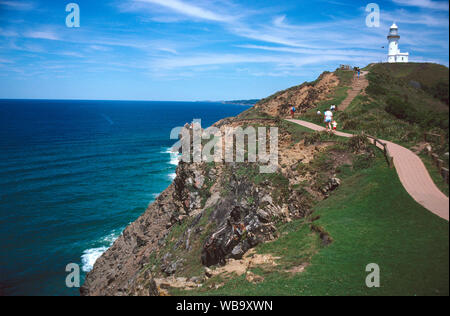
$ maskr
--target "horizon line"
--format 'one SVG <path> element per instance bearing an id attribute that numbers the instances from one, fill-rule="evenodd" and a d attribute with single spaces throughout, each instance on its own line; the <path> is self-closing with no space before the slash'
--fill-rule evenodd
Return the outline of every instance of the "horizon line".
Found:
<path id="1" fill-rule="evenodd" d="M 150 100 L 128 99 L 75 99 L 67 98 L 69 99 L 47 98 L 4 98 L 0 97 L 0 101 L 101 101 L 124 102 L 172 102 L 195 103 L 201 102 L 208 103 L 218 103 L 238 101 L 261 100 L 261 98 L 236 99 L 228 100 L 189 100 L 191 101 L 183 100 Z"/>

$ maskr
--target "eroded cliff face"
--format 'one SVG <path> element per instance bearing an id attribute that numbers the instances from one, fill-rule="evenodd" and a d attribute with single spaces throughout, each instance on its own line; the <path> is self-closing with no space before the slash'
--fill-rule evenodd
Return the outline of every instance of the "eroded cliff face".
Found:
<path id="1" fill-rule="evenodd" d="M 144 214 L 126 228 L 123 233 L 105 253 L 97 260 L 92 271 L 87 274 L 85 282 L 80 291 L 82 295 L 165 295 L 168 287 L 195 288 L 202 285 L 207 267 L 226 265 L 230 260 L 243 258 L 256 245 L 278 238 L 277 224 L 310 215 L 313 202 L 326 198 L 340 183 L 335 177 L 335 170 L 348 160 L 343 153 L 320 170 L 312 167 L 314 160 L 332 144 L 313 141 L 294 141 L 291 134 L 279 119 L 253 120 L 243 120 L 238 117 L 223 120 L 214 124 L 221 129 L 232 126 L 279 126 L 279 165 L 277 171 L 271 174 L 260 174 L 258 163 L 188 163 L 180 162 L 174 182 L 148 207 Z M 315 95 L 332 89 L 337 80 L 333 74 L 324 74 L 313 86 L 300 88 L 292 99 L 297 106 L 306 102 Z M 284 93 L 273 100 L 260 104 L 267 113 L 278 114 L 284 112 Z"/>
<path id="2" fill-rule="evenodd" d="M 299 113 L 300 113 L 316 105 L 316 103 L 327 98 L 332 90 L 339 85 L 339 78 L 333 73 L 329 72 L 325 72 L 314 82 L 310 83 L 306 83 L 277 93 L 267 98 L 262 100 L 255 105 L 255 109 L 274 117 L 281 116 L 285 116 L 289 115 L 291 106 L 295 106 Z"/>
<path id="3" fill-rule="evenodd" d="M 121 235 L 114 243 L 96 262 L 92 271 L 87 274 L 85 282 L 79 291 L 83 295 L 126 295 L 130 286 L 143 266 L 147 263 L 151 253 L 155 250 L 167 234 L 168 230 L 167 224 L 170 220 L 174 210 L 178 210 L 181 207 L 173 197 L 177 195 L 174 184 L 172 184 L 160 195 L 154 203 L 150 205 L 144 214 L 126 228 Z"/>

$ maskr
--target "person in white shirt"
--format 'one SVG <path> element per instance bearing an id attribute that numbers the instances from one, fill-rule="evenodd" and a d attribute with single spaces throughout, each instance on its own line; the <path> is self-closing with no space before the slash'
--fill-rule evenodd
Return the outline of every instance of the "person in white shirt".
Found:
<path id="1" fill-rule="evenodd" d="M 331 123 L 333 120 L 333 112 L 332 112 L 329 110 L 327 110 L 324 114 L 324 121 L 326 125 L 327 130 L 331 131 L 332 130 Z"/>

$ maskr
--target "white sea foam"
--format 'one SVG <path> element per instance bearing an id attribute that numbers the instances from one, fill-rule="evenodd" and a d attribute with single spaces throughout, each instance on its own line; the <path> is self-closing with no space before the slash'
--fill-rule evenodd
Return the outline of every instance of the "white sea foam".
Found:
<path id="1" fill-rule="evenodd" d="M 179 156 L 180 155 L 176 154 L 171 153 L 170 164 L 177 166 L 179 163 Z"/>
<path id="2" fill-rule="evenodd" d="M 169 177 L 172 181 L 173 180 L 176 178 L 176 173 L 171 173 L 170 175 L 169 173 Z"/>
<path id="3" fill-rule="evenodd" d="M 108 248 L 109 247 L 100 247 L 98 248 L 94 248 L 88 249 L 84 251 L 82 256 L 81 257 L 82 267 L 82 271 L 86 272 L 90 272 L 93 268 L 94 265 L 96 261 Z"/>
<path id="4" fill-rule="evenodd" d="M 92 270 L 94 265 L 96 261 L 114 242 L 120 235 L 119 231 L 116 231 L 102 238 L 100 242 L 103 246 L 87 249 L 83 253 L 81 257 L 82 271 L 87 273 Z"/>
<path id="5" fill-rule="evenodd" d="M 170 154 L 170 164 L 176 166 L 179 164 L 179 160 L 181 156 L 180 152 L 174 151 L 172 147 L 168 147 L 170 148 L 167 148 L 163 151 L 160 153 L 166 153 Z"/>

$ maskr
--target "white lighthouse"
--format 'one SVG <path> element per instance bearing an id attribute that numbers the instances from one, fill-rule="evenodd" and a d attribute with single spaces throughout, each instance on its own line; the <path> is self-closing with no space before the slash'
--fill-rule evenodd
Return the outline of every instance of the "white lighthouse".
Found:
<path id="1" fill-rule="evenodd" d="M 394 23 L 390 28 L 389 34 L 387 37 L 389 42 L 388 57 L 388 62 L 391 63 L 397 63 L 402 62 L 407 63 L 409 59 L 409 53 L 401 53 L 398 44 L 400 37 L 398 33 L 398 28 L 396 24 Z"/>

